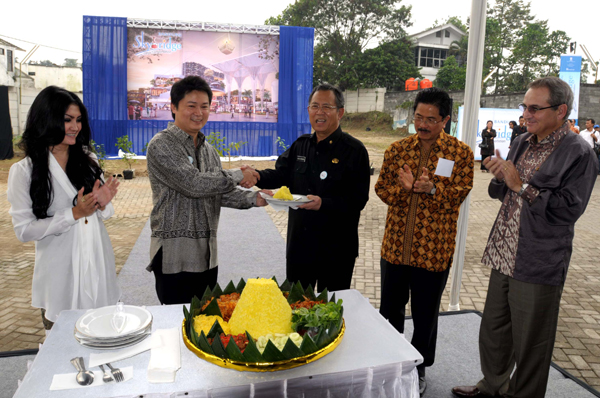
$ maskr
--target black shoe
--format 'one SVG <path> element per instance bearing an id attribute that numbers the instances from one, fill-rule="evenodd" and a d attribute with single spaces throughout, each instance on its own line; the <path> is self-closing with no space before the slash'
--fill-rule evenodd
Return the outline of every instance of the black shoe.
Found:
<path id="1" fill-rule="evenodd" d="M 484 397 L 491 397 L 488 395 L 483 393 L 475 386 L 458 386 L 451 389 L 452 393 L 456 396 L 465 398 Z"/>
<path id="2" fill-rule="evenodd" d="M 419 390 L 420 396 L 423 396 L 425 391 L 427 387 L 427 384 L 425 374 L 425 367 L 418 367 L 417 370 L 418 370 L 419 384 Z"/>

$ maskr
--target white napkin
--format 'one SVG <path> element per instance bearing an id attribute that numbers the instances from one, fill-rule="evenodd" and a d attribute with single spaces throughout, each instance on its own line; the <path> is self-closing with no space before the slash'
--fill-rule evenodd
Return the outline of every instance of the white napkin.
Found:
<path id="1" fill-rule="evenodd" d="M 83 388 L 91 387 L 95 387 L 107 384 L 112 384 L 116 382 L 108 383 L 104 383 L 102 379 L 103 373 L 99 370 L 96 371 L 93 371 L 94 375 L 94 380 L 92 384 L 87 386 L 79 385 L 76 381 L 76 377 L 77 373 L 59 374 L 55 374 L 51 383 L 50 390 L 61 390 Z M 133 378 L 133 367 L 126 367 L 124 368 L 119 368 L 122 372 L 124 377 L 124 382 Z"/>
<path id="2" fill-rule="evenodd" d="M 161 329 L 157 330 L 152 334 L 157 336 L 156 338 L 161 340 L 161 345 L 151 348 L 151 356 L 148 368 L 148 382 L 153 383 L 169 383 L 174 382 L 177 371 L 181 366 L 180 342 L 182 338 L 180 334 L 182 328 L 173 328 L 171 329 Z"/>
<path id="3" fill-rule="evenodd" d="M 89 367 L 95 367 L 101 364 L 116 362 L 136 355 L 148 350 L 161 344 L 161 340 L 156 338 L 155 339 L 155 332 L 148 338 L 146 338 L 141 342 L 132 346 L 119 350 L 101 353 L 91 353 L 89 360 Z"/>

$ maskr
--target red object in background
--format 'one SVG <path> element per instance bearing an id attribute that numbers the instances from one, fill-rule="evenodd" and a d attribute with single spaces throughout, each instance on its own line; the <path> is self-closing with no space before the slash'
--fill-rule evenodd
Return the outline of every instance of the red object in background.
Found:
<path id="1" fill-rule="evenodd" d="M 405 83 L 405 91 L 413 91 L 418 89 L 419 87 L 419 82 L 413 78 L 409 78 Z"/>
<path id="2" fill-rule="evenodd" d="M 420 88 L 422 89 L 431 88 L 432 86 L 432 82 L 428 79 L 424 79 L 420 81 Z"/>

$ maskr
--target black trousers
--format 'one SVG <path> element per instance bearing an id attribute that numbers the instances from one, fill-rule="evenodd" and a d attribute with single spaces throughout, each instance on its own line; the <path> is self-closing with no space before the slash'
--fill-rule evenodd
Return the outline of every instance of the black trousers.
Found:
<path id="1" fill-rule="evenodd" d="M 289 281 L 294 283 L 299 280 L 305 289 L 309 284 L 317 291 L 323 291 L 326 287 L 328 291 L 344 290 L 350 288 L 356 257 L 341 257 L 334 260 L 322 259 L 309 262 L 297 262 L 288 258 L 286 261 L 286 276 Z"/>
<path id="2" fill-rule="evenodd" d="M 202 272 L 195 273 L 189 272 L 182 272 L 174 274 L 163 274 L 162 269 L 162 249 L 159 250 L 151 262 L 156 281 L 156 289 L 157 295 L 161 304 L 190 304 L 194 296 L 201 298 L 207 287 L 214 288 L 217 282 L 218 272 L 218 267 Z"/>
<path id="3" fill-rule="evenodd" d="M 414 327 L 411 343 L 424 358 L 423 365 L 418 365 L 420 369 L 433 365 L 435 358 L 439 309 L 442 295 L 448 278 L 449 268 L 442 272 L 432 272 L 425 269 L 404 265 L 394 265 L 383 259 L 380 260 L 382 287 L 380 312 L 400 333 L 404 333 L 405 313 L 405 307 L 409 299 L 409 291 L 411 298 L 411 310 Z"/>
<path id="4" fill-rule="evenodd" d="M 484 152 L 482 150 L 481 155 L 481 164 L 480 166 L 481 170 L 487 171 L 488 169 L 484 166 L 483 162 L 487 157 L 495 155 L 492 153 L 491 155 L 488 151 Z"/>

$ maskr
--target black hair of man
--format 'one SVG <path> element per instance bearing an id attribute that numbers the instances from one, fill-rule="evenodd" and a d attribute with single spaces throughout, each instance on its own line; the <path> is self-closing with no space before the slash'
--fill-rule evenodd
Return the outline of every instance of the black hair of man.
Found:
<path id="1" fill-rule="evenodd" d="M 593 126 L 595 124 L 595 120 L 591 118 L 590 118 L 586 120 L 589 121 L 590 121 Z"/>
<path id="2" fill-rule="evenodd" d="M 199 91 L 204 92 L 208 95 L 209 105 L 212 101 L 213 93 L 208 83 L 203 79 L 197 76 L 188 76 L 183 79 L 175 83 L 171 88 L 170 96 L 171 98 L 171 105 L 178 109 L 180 101 L 189 93 L 193 91 Z M 172 118 L 175 119 L 175 115 L 172 111 Z"/>
<path id="3" fill-rule="evenodd" d="M 417 107 L 419 103 L 422 103 L 436 106 L 441 117 L 444 119 L 450 114 L 452 101 L 450 97 L 447 92 L 441 89 L 436 87 L 432 87 L 423 90 L 418 93 L 415 99 L 413 108 L 413 112 L 416 112 Z"/>
<path id="4" fill-rule="evenodd" d="M 345 101 L 343 95 L 342 91 L 337 87 L 328 83 L 321 83 L 313 89 L 309 97 L 309 105 L 311 101 L 314 94 L 318 91 L 333 91 L 335 98 L 337 108 L 340 109 L 344 108 Z"/>
<path id="5" fill-rule="evenodd" d="M 519 120 L 524 119 L 524 117 L 522 114 L 520 117 L 519 115 Z"/>

